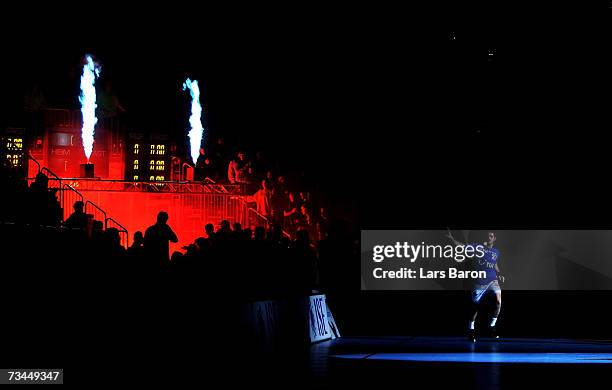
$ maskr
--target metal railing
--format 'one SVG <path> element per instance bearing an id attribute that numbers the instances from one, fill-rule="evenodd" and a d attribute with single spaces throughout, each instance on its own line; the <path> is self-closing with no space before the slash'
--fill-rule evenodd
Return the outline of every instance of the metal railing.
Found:
<path id="1" fill-rule="evenodd" d="M 52 179 L 57 181 L 58 183 L 58 188 L 61 188 L 62 186 L 62 179 L 53 172 L 46 167 L 43 167 L 40 171 L 40 172 L 48 177 L 50 176 L 54 177 Z"/>
<path id="2" fill-rule="evenodd" d="M 256 210 L 256 208 L 251 207 L 250 204 L 255 203 L 249 201 L 242 197 L 236 197 L 243 205 L 240 221 L 241 225 L 246 228 L 250 228 L 260 226 L 267 228 L 270 226 L 271 222 L 268 218 Z M 281 229 L 282 235 L 290 239 L 294 238 L 287 230 Z"/>
<path id="3" fill-rule="evenodd" d="M 72 213 L 72 207 L 75 202 L 79 201 L 84 202 L 84 198 L 82 194 L 78 191 L 68 184 L 64 184 L 61 188 L 60 195 L 60 205 L 63 211 L 63 220 L 66 220 Z"/>
<path id="4" fill-rule="evenodd" d="M 93 178 L 62 178 L 61 180 L 69 183 L 75 188 L 82 190 L 111 191 L 137 191 L 167 193 L 222 194 L 247 195 L 247 186 L 240 184 L 223 184 L 199 182 L 154 181 L 146 181 L 139 182 L 120 180 L 105 180 Z"/>
<path id="5" fill-rule="evenodd" d="M 106 212 L 97 205 L 89 200 L 85 202 L 85 213 L 88 214 L 92 215 L 94 220 L 102 221 L 104 225 L 104 229 L 108 228 L 107 227 L 107 216 Z"/>
<path id="6" fill-rule="evenodd" d="M 268 228 L 271 223 L 267 217 L 260 213 L 254 208 L 249 205 L 255 202 L 250 202 L 244 197 L 232 197 L 232 199 L 238 199 L 243 205 L 241 216 L 239 220 L 241 224 L 246 227 L 262 226 Z M 216 186 L 223 191 L 227 185 L 219 184 L 207 177 L 204 179 L 205 185 Z M 281 229 L 282 234 L 287 238 L 292 239 L 292 235 L 284 229 Z M 243 188 L 247 187 L 244 185 L 239 185 Z M 226 191 L 221 193 L 227 193 Z"/>
<path id="7" fill-rule="evenodd" d="M 73 206 L 75 202 L 80 201 L 84 203 L 85 213 L 92 215 L 94 219 L 102 222 L 105 230 L 109 227 L 109 223 L 119 231 L 122 245 L 127 248 L 129 244 L 129 234 L 127 229 L 113 218 L 108 217 L 106 212 L 99 206 L 91 201 L 85 199 L 82 193 L 76 189 L 74 179 L 62 179 L 46 167 L 41 167 L 39 162 L 29 154 L 28 156 L 38 167 L 38 171 L 48 177 L 48 188 L 57 190 L 58 194 L 58 201 L 62 210 L 62 217 L 64 221 L 69 218 L 72 213 Z M 28 186 L 36 180 L 36 178 L 26 178 Z"/>
<path id="8" fill-rule="evenodd" d="M 32 161 L 36 164 L 38 169 L 37 168 L 37 173 L 40 173 L 41 171 L 41 166 L 39 162 L 28 152 L 27 154 L 28 160 Z"/>

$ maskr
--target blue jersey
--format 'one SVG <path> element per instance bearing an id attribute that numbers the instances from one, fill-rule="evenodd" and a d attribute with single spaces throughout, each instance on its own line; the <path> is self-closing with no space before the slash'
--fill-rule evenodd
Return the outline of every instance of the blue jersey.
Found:
<path id="1" fill-rule="evenodd" d="M 474 269 L 477 271 L 486 271 L 486 279 L 479 279 L 475 282 L 478 284 L 487 284 L 491 282 L 497 278 L 497 273 L 495 269 L 497 262 L 499 258 L 499 252 L 497 248 L 490 248 L 484 247 L 484 257 L 474 257 L 473 261 L 474 265 Z M 478 245 L 483 246 L 482 244 L 470 244 L 475 247 Z"/>

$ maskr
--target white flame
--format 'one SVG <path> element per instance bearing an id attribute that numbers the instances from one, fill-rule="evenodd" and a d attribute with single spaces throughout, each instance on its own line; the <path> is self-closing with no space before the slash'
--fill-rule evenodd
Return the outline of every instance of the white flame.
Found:
<path id="1" fill-rule="evenodd" d="M 191 114 L 189 120 L 191 128 L 188 134 L 190 139 L 190 152 L 194 165 L 197 161 L 203 136 L 204 129 L 201 121 L 202 109 L 199 98 L 200 98 L 200 92 L 198 82 L 197 80 L 191 80 L 188 78 L 183 85 L 183 90 L 189 89 L 192 100 L 191 105 Z"/>
<path id="2" fill-rule="evenodd" d="M 80 85 L 81 91 L 79 98 L 81 105 L 82 118 L 83 122 L 82 127 L 82 140 L 85 153 L 88 163 L 93 150 L 94 136 L 94 129 L 98 119 L 95 117 L 96 103 L 95 79 L 99 76 L 100 72 L 99 65 L 95 64 L 91 56 L 87 55 L 86 58 L 86 63 L 83 68 L 83 72 Z"/>

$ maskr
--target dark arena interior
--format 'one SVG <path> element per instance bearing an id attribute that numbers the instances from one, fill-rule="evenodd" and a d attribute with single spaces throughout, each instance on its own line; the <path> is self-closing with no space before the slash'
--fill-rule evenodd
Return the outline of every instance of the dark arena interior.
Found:
<path id="1" fill-rule="evenodd" d="M 3 316 L 0 363 L 0 383 L 44 382 L 41 372 L 66 372 L 72 384 L 199 384 L 212 387 L 434 389 L 608 388 L 612 382 L 612 214 L 610 184 L 610 134 L 612 123 L 612 6 L 606 1 L 588 3 L 541 5 L 441 4 L 398 10 L 333 5 L 278 8 L 261 4 L 227 9 L 132 9 L 104 3 L 97 9 L 16 10 L 0 28 L 7 40 L 0 66 L 1 260 Z M 445 262 L 426 258 L 429 243 L 449 262 L 474 280 L 443 281 Z M 448 259 L 442 249 L 465 250 L 470 244 L 483 250 L 478 260 Z"/>

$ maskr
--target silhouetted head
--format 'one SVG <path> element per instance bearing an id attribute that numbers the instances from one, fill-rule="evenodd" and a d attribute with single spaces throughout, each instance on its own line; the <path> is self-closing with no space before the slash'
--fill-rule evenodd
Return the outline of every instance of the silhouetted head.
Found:
<path id="1" fill-rule="evenodd" d="M 230 222 L 226 220 L 222 220 L 220 223 L 220 231 L 225 232 L 229 232 L 230 230 Z"/>
<path id="2" fill-rule="evenodd" d="M 260 240 L 264 240 L 265 238 L 265 228 L 261 226 L 257 226 L 254 231 L 254 239 L 259 241 Z"/>
<path id="3" fill-rule="evenodd" d="M 46 175 L 42 173 L 38 173 L 35 178 L 35 182 L 33 184 L 34 186 L 39 188 L 40 189 L 47 189 L 48 187 L 48 183 L 49 179 Z"/>
<path id="4" fill-rule="evenodd" d="M 238 232 L 240 232 L 242 229 L 241 224 L 239 222 L 235 222 L 233 225 L 233 231 Z"/>
<path id="5" fill-rule="evenodd" d="M 237 154 L 238 160 L 243 161 L 246 159 L 246 156 L 244 152 L 240 151 Z"/>
<path id="6" fill-rule="evenodd" d="M 166 224 L 168 220 L 168 214 L 164 211 L 160 211 L 157 216 L 157 223 L 160 224 Z"/>
<path id="7" fill-rule="evenodd" d="M 73 207 L 74 211 L 78 213 L 82 213 L 84 209 L 84 202 L 82 201 L 76 201 L 73 205 Z"/>
<path id="8" fill-rule="evenodd" d="M 140 231 L 136 231 L 133 236 L 133 243 L 136 245 L 142 244 L 144 241 L 143 233 Z"/>
<path id="9" fill-rule="evenodd" d="M 252 237 L 253 233 L 252 229 L 248 228 L 247 228 L 243 230 L 243 237 L 248 240 L 250 240 Z"/>
<path id="10" fill-rule="evenodd" d="M 121 241 L 118 229 L 114 228 L 107 228 L 105 232 L 108 238 L 109 242 L 113 244 L 114 245 L 120 245 L 120 241 Z"/>
<path id="11" fill-rule="evenodd" d="M 205 225 L 205 228 L 204 228 L 207 235 L 208 236 L 210 237 L 211 236 L 214 234 L 214 225 L 211 223 L 209 223 Z"/>
<path id="12" fill-rule="evenodd" d="M 273 181 L 273 172 L 271 171 L 267 171 L 265 177 L 266 175 L 266 179 L 271 181 L 272 179 Z"/>

